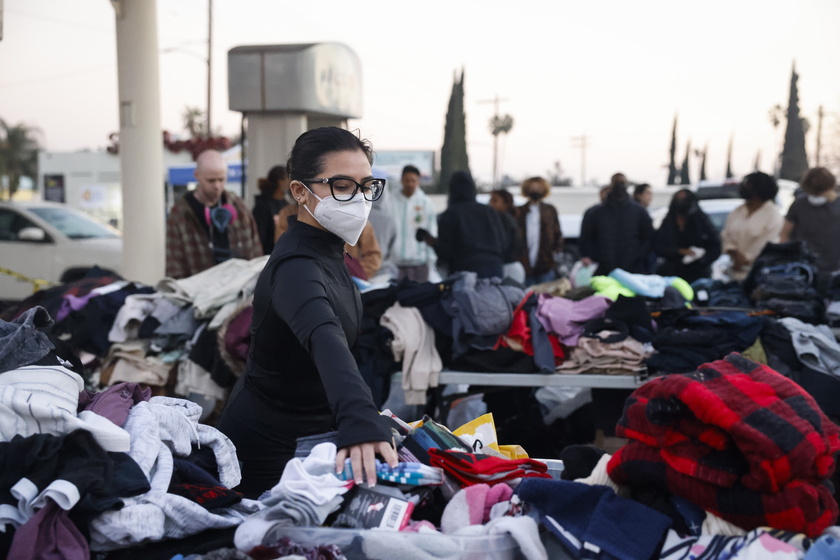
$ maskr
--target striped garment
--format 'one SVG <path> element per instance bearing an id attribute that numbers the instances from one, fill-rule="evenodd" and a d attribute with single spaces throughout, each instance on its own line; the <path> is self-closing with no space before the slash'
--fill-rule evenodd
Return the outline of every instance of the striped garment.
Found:
<path id="1" fill-rule="evenodd" d="M 0 373 L 0 441 L 11 441 L 15 435 L 26 437 L 38 434 L 48 434 L 56 436 L 66 435 L 78 429 L 90 431 L 101 446 L 108 451 L 129 451 L 129 434 L 105 418 L 89 411 L 77 414 L 80 393 L 85 386 L 80 375 L 62 366 L 32 365 Z"/>
<path id="2" fill-rule="evenodd" d="M 746 530 L 767 526 L 816 536 L 837 520 L 838 510 L 828 480 L 835 468 L 834 454 L 840 449 L 840 430 L 821 411 L 811 396 L 794 382 L 770 369 L 734 353 L 721 360 L 703 365 L 694 373 L 661 376 L 643 385 L 629 397 L 615 434 L 631 440 L 613 456 L 608 465 L 608 474 L 617 484 L 634 486 L 649 485 L 665 489 Z"/>

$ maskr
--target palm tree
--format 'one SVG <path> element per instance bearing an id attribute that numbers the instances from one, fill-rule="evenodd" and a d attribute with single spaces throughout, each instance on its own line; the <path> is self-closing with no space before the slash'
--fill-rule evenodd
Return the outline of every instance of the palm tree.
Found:
<path id="1" fill-rule="evenodd" d="M 13 197 L 19 186 L 21 176 L 36 180 L 38 176 L 37 166 L 40 144 L 37 137 L 41 135 L 40 129 L 21 123 L 11 126 L 4 120 L 0 118 L 0 175 L 6 175 L 8 182 L 9 200 Z"/>
<path id="2" fill-rule="evenodd" d="M 508 134 L 512 128 L 513 124 L 513 119 L 511 115 L 507 114 L 500 116 L 497 114 L 490 120 L 489 127 L 494 139 L 493 181 L 494 188 L 498 186 L 498 175 L 497 171 L 498 157 L 498 134 Z"/>
<path id="3" fill-rule="evenodd" d="M 186 107 L 183 112 L 182 116 L 184 123 L 184 127 L 189 133 L 191 138 L 199 138 L 207 135 L 205 113 L 201 109 L 194 107 Z"/>

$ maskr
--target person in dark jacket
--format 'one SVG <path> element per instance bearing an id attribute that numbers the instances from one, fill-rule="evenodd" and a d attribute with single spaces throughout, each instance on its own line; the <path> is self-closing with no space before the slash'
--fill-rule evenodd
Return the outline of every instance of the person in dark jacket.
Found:
<path id="1" fill-rule="evenodd" d="M 580 243 L 581 261 L 588 266 L 594 262 L 598 264 L 595 275 L 606 275 L 617 267 L 632 273 L 646 273 L 646 259 L 651 246 L 653 231 L 652 221 L 647 211 L 631 199 L 627 191 L 627 181 L 621 173 L 612 176 L 611 186 L 604 203 L 585 213 L 581 227 Z"/>
<path id="2" fill-rule="evenodd" d="M 287 462 L 294 456 L 297 438 L 336 430 L 336 469 L 343 469 L 345 458 L 350 458 L 356 483 L 376 481 L 375 454 L 394 467 L 398 461 L 388 420 L 380 415 L 350 350 L 356 339 L 362 315 L 361 297 L 343 261 L 344 243 L 355 245 L 365 225 L 372 203 L 383 193 L 385 181 L 371 176 L 372 147 L 345 129 L 324 126 L 304 133 L 296 140 L 287 165 L 292 193 L 300 206 L 297 215 L 289 217 L 289 229 L 281 236 L 257 282 L 254 293 L 251 348 L 244 374 L 239 378 L 216 425 L 233 442 L 242 465 L 242 481 L 238 490 L 251 499 L 277 484 Z"/>
<path id="3" fill-rule="evenodd" d="M 487 205 L 476 202 L 476 184 L 468 171 L 455 171 L 450 181 L 448 207 L 438 218 L 438 236 L 436 240 L 424 230 L 418 230 L 418 239 L 423 239 L 435 249 L 439 262 L 450 274 L 461 271 L 473 271 L 480 277 L 502 277 L 504 263 L 513 256 L 515 249 L 515 235 L 513 230 L 506 226 L 498 212 Z"/>
<path id="4" fill-rule="evenodd" d="M 711 265 L 721 254 L 720 236 L 708 217 L 698 205 L 696 195 L 688 189 L 681 189 L 673 195 L 668 212 L 661 225 L 654 235 L 653 248 L 655 252 L 662 260 L 657 269 L 657 273 L 664 276 L 677 276 L 691 283 L 698 279 L 711 276 Z"/>
<path id="5" fill-rule="evenodd" d="M 525 240 L 524 249 L 520 254 L 520 261 L 526 270 L 526 285 L 547 282 L 556 279 L 556 255 L 563 251 L 563 239 L 557 211 L 554 206 L 544 201 L 550 193 L 550 184 L 543 177 L 530 177 L 521 184 L 521 194 L 528 198 L 529 202 L 518 208 L 517 220 L 520 233 Z"/>
<path id="6" fill-rule="evenodd" d="M 515 205 L 513 196 L 507 189 L 497 189 L 490 192 L 489 205 L 499 213 L 506 228 L 515 239 L 515 243 L 514 254 L 509 256 L 504 264 L 504 276 L 512 279 L 522 284 L 526 282 L 526 276 L 524 267 L 519 260 L 519 256 L 524 250 L 524 240 L 518 226 L 516 219 L 517 213 L 517 209 Z"/>
<path id="7" fill-rule="evenodd" d="M 260 180 L 260 188 L 261 194 L 255 196 L 255 204 L 252 212 L 257 225 L 258 234 L 265 255 L 270 255 L 274 246 L 275 232 L 274 218 L 284 207 L 288 205 L 289 181 L 285 166 L 279 165 L 271 168 L 265 181 Z"/>

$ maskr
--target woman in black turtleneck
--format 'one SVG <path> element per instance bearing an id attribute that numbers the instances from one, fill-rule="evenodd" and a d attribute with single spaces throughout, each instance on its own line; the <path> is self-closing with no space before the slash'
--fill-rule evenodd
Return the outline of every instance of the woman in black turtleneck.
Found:
<path id="1" fill-rule="evenodd" d="M 291 191 L 300 206 L 296 217 L 289 217 L 289 229 L 278 241 L 255 287 L 251 347 L 245 371 L 234 388 L 216 427 L 233 441 L 242 465 L 242 482 L 237 489 L 251 499 L 277 484 L 287 461 L 293 457 L 297 438 L 338 430 L 336 468 L 343 468 L 344 458 L 350 457 L 357 482 L 375 483 L 375 454 L 394 466 L 397 462 L 388 421 L 379 415 L 368 388 L 360 374 L 351 352 L 362 314 L 362 301 L 343 261 L 344 243 L 355 244 L 366 222 L 371 205 L 384 191 L 384 180 L 371 177 L 372 146 L 342 128 L 326 127 L 306 132 L 298 138 L 287 162 Z"/>

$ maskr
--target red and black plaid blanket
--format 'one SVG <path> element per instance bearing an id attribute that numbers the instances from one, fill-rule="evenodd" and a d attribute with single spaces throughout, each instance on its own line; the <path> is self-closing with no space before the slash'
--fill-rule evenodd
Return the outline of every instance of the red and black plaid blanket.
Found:
<path id="1" fill-rule="evenodd" d="M 840 448 L 840 429 L 829 420 L 810 396 L 794 382 L 765 366 L 753 362 L 737 354 L 730 354 L 725 359 L 702 365 L 693 373 L 668 375 L 654 379 L 636 390 L 628 399 L 615 433 L 630 440 L 609 462 L 608 473 L 615 482 L 624 485 L 651 485 L 666 489 L 747 530 L 762 526 L 795 531 L 817 536 L 837 520 L 838 508 L 827 480 L 836 468 L 834 455 Z"/>

